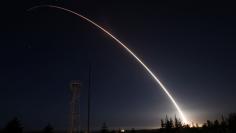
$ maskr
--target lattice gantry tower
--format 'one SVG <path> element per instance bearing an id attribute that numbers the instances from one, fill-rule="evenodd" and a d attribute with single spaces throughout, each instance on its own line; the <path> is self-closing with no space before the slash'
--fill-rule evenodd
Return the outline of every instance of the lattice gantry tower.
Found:
<path id="1" fill-rule="evenodd" d="M 70 108 L 69 129 L 69 133 L 79 133 L 79 107 L 80 87 L 81 85 L 79 81 L 77 80 L 73 80 L 72 82 L 71 80 L 70 87 L 71 95 Z"/>

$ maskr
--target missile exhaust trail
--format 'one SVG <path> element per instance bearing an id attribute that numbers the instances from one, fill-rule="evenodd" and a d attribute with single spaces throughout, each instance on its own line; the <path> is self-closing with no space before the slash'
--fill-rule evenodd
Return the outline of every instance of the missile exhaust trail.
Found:
<path id="1" fill-rule="evenodd" d="M 79 17 L 85 21 L 93 25 L 105 33 L 110 37 L 116 41 L 119 44 L 131 55 L 138 61 L 151 76 L 159 85 L 166 94 L 170 99 L 174 105 L 181 117 L 184 124 L 188 124 L 188 122 L 185 116 L 179 106 L 176 102 L 172 96 L 166 88 L 162 83 L 156 76 L 143 62 L 137 55 L 133 52 L 123 43 L 109 32 L 105 29 L 93 21 L 86 17 L 78 13 L 68 9 L 61 7 L 53 5 L 38 5 L 40 6 L 35 6 L 27 10 L 29 11 L 34 10 L 38 8 L 46 7 L 50 8 L 54 8 L 68 12 L 73 14 Z"/>

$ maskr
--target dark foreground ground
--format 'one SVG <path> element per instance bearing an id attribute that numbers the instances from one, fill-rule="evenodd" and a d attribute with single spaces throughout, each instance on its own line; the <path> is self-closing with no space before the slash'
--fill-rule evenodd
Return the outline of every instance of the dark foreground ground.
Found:
<path id="1" fill-rule="evenodd" d="M 216 120 L 212 121 L 208 120 L 201 126 L 197 124 L 187 125 L 182 124 L 182 123 L 179 119 L 175 118 L 174 119 L 166 117 L 166 118 L 161 120 L 161 128 L 157 129 L 147 130 L 138 130 L 134 129 L 128 130 L 110 130 L 106 125 L 106 123 L 104 123 L 99 131 L 93 131 L 90 133 L 236 133 L 236 113 L 232 113 L 225 117 L 222 114 L 221 120 Z M 24 126 L 23 126 L 18 118 L 15 118 L 8 122 L 4 128 L 0 129 L 0 133 L 69 133 L 66 131 L 57 131 L 57 129 L 54 129 L 52 125 L 49 124 L 44 128 L 40 130 L 34 131 L 24 131 Z M 83 131 L 82 131 L 79 133 L 88 133 Z"/>

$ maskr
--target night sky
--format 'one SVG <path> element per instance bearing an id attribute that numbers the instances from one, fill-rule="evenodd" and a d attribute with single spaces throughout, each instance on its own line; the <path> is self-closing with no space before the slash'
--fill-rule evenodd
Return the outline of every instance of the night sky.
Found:
<path id="1" fill-rule="evenodd" d="M 41 4 L 55 4 L 76 11 L 90 18 L 115 35 L 137 54 L 157 75 L 180 105 L 188 119 L 196 123 L 203 123 L 208 119 L 220 119 L 220 115 L 236 112 L 235 100 L 236 86 L 236 43 L 236 15 L 233 3 L 223 1 L 219 2 L 213 1 L 196 2 L 186 1 L 137 1 L 117 0 L 111 1 L 97 0 L 33 0 L 25 0 L 19 1 L 8 0 L 1 2 L 0 45 L 0 128 L 4 127 L 7 122 L 15 116 L 19 117 L 26 129 L 39 129 L 50 123 L 57 129 L 64 129 L 68 128 L 69 112 L 69 103 L 70 97 L 69 84 L 71 80 L 80 80 L 82 84 L 81 88 L 80 109 L 81 116 L 80 120 L 82 129 L 86 127 L 87 113 L 87 93 L 89 77 L 89 63 L 92 67 L 91 112 L 91 125 L 93 129 L 99 129 L 105 121 L 109 128 L 155 128 L 160 126 L 160 119 L 165 118 L 166 114 L 173 117 L 179 115 L 172 103 L 166 95 L 136 60 L 132 57 L 113 40 L 93 26 L 70 14 L 56 9 L 43 8 L 29 12 L 25 11 L 30 7 Z"/>

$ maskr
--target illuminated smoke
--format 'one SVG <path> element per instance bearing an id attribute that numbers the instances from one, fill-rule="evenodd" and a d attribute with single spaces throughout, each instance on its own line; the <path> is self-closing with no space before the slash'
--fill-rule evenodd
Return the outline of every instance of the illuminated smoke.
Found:
<path id="1" fill-rule="evenodd" d="M 87 22 L 88 22 L 95 26 L 99 29 L 106 33 L 108 35 L 124 48 L 130 54 L 139 62 L 152 77 L 160 86 L 164 92 L 165 92 L 172 102 L 176 108 L 179 113 L 181 117 L 183 122 L 186 124 L 188 124 L 188 122 L 185 116 L 180 108 L 172 96 L 168 91 L 164 85 L 161 82 L 149 68 L 144 64 L 142 60 L 137 57 L 135 53 L 134 53 L 123 43 L 109 32 L 105 29 L 88 18 L 80 14 L 65 8 L 57 6 L 51 5 L 38 5 L 40 6 L 36 6 L 29 9 L 27 10 L 30 11 L 38 8 L 45 7 L 54 8 L 62 10 L 73 14 L 78 16 Z"/>

